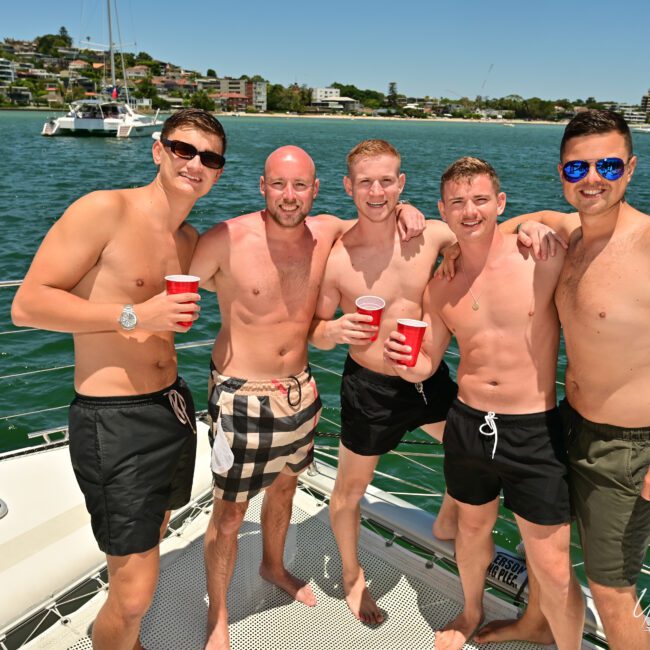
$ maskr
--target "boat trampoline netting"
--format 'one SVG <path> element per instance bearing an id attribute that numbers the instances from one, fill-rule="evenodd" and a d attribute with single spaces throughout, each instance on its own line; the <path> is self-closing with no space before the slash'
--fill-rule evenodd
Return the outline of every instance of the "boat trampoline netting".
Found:
<path id="1" fill-rule="evenodd" d="M 363 529 L 360 556 L 373 594 L 387 614 L 386 622 L 374 628 L 363 625 L 353 618 L 344 601 L 340 578 L 340 564 L 335 542 L 323 507 L 299 492 L 296 498 L 284 561 L 294 574 L 310 583 L 319 602 L 314 609 L 293 601 L 284 592 L 261 579 L 257 573 L 261 557 L 261 532 L 259 522 L 261 497 L 252 501 L 240 534 L 238 558 L 228 598 L 232 647 L 238 650 L 289 649 L 303 650 L 327 648 L 363 650 L 380 649 L 416 650 L 434 647 L 434 631 L 461 611 L 462 598 L 457 580 L 438 567 L 426 568 L 424 560 L 395 545 L 387 547 L 382 537 Z M 159 650 L 200 649 L 204 645 L 207 607 L 203 558 L 203 538 L 199 537 L 166 561 L 154 602 L 143 624 L 142 642 L 145 647 Z M 488 618 L 512 616 L 515 609 L 504 609 L 505 603 L 488 596 L 486 606 Z M 502 650 L 536 647 L 530 644 L 499 644 Z"/>

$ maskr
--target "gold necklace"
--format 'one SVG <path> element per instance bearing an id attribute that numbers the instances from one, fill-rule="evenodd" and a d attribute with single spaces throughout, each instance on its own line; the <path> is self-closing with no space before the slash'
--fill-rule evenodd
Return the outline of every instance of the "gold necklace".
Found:
<path id="1" fill-rule="evenodd" d="M 472 291 L 469 280 L 464 268 L 464 265 L 461 260 L 461 269 L 465 278 L 468 290 L 473 300 L 472 307 L 471 305 L 472 310 L 477 311 L 479 310 L 480 304 L 479 305 L 480 295 L 477 298 Z"/>

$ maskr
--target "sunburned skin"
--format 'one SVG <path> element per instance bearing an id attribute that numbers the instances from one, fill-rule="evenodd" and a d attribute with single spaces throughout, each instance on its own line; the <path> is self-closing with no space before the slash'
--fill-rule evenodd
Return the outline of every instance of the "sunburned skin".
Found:
<path id="1" fill-rule="evenodd" d="M 439 309 L 440 316 L 463 349 L 458 369 L 459 399 L 477 409 L 505 413 L 533 413 L 548 410 L 555 406 L 556 363 L 559 340 L 559 321 L 552 298 L 562 261 L 560 253 L 552 262 L 537 262 L 528 254 L 519 249 L 515 236 L 505 236 L 498 256 L 477 277 L 475 272 L 461 272 L 449 283 L 434 282 L 430 295 L 432 308 Z M 478 297 L 479 309 L 474 311 L 475 297 Z M 464 257 L 466 266 L 470 266 L 470 256 Z"/>
<path id="2" fill-rule="evenodd" d="M 486 255 L 480 247 L 490 220 L 453 217 L 453 203 L 448 201 L 447 218 L 458 220 L 459 239 L 463 237 L 465 250 L 458 271 L 452 280 L 445 282 L 433 279 L 425 292 L 425 320 L 432 319 L 423 339 L 423 354 L 415 368 L 403 376 L 425 377 L 436 367 L 452 335 L 456 338 L 462 351 L 458 372 L 459 399 L 477 409 L 513 414 L 542 412 L 555 406 L 555 384 L 559 330 L 559 323 L 553 297 L 564 256 L 563 250 L 547 261 L 535 260 L 529 251 L 519 246 L 515 235 L 504 235 L 497 228 L 494 232 L 489 262 L 485 263 Z M 458 187 L 458 195 L 477 193 L 488 180 L 479 176 L 469 188 Z M 457 183 L 450 182 L 449 193 Z M 481 195 L 477 194 L 477 204 L 481 201 Z M 460 205 L 459 215 L 464 214 Z"/>
<path id="3" fill-rule="evenodd" d="M 424 320 L 429 323 L 416 366 L 409 369 L 402 365 L 406 352 L 400 335 L 394 331 L 385 344 L 386 356 L 393 360 L 400 375 L 412 381 L 422 380 L 436 368 L 452 336 L 456 338 L 461 353 L 458 373 L 459 401 L 481 411 L 499 414 L 534 414 L 548 411 L 556 406 L 555 380 L 559 337 L 559 320 L 553 296 L 564 258 L 563 249 L 547 261 L 537 260 L 518 244 L 515 235 L 503 234 L 496 226 L 496 217 L 505 209 L 505 194 L 498 192 L 487 174 L 480 174 L 466 179 L 446 180 L 439 209 L 458 239 L 462 253 L 459 270 L 449 282 L 432 279 L 425 292 L 423 303 Z M 484 618 L 482 599 L 486 568 L 492 556 L 491 530 L 497 515 L 498 498 L 481 505 L 452 501 L 458 509 L 457 519 L 443 532 L 454 539 L 465 599 L 463 612 L 436 633 L 436 648 L 458 650 L 478 633 Z M 528 559 L 539 569 L 545 580 L 543 593 L 548 602 L 563 602 L 557 609 L 546 608 L 560 647 L 573 647 L 579 642 L 582 627 L 579 613 L 583 607 L 580 590 L 568 562 L 569 528 L 567 523 L 550 525 L 534 524 L 514 514 L 529 552 Z M 557 566 L 562 567 L 556 582 L 548 581 L 549 570 Z M 548 632 L 543 626 L 537 637 L 541 638 Z M 485 631 L 486 636 L 498 629 L 493 626 Z M 498 424 L 492 428 L 496 444 Z"/>
<path id="4" fill-rule="evenodd" d="M 366 147 L 366 151 L 348 158 L 349 175 L 344 178 L 344 187 L 353 200 L 359 217 L 358 222 L 335 244 L 328 261 L 310 336 L 311 342 L 319 348 L 330 349 L 338 343 L 348 343 L 350 356 L 364 368 L 385 375 L 396 375 L 394 367 L 383 358 L 383 340 L 399 318 L 420 318 L 422 293 L 433 272 L 433 268 L 440 249 L 455 240 L 451 232 L 441 221 L 429 221 L 423 233 L 407 242 L 401 241 L 396 223 L 396 207 L 405 183 L 405 175 L 400 172 L 400 158 L 387 142 L 367 141 L 357 146 Z M 358 502 L 370 481 L 379 456 L 362 456 L 340 445 L 337 481 L 330 502 L 330 517 L 341 557 L 343 586 L 346 602 L 353 616 L 366 624 L 383 623 L 384 615 L 368 589 L 364 572 L 358 560 L 357 545 L 360 515 Z M 370 316 L 357 314 L 355 300 L 360 296 L 370 294 L 380 296 L 385 302 L 379 330 L 369 325 Z M 422 427 L 433 435 L 440 435 L 444 423 L 439 422 Z M 341 318 L 333 319 L 338 306 L 345 312 Z"/>
<path id="5" fill-rule="evenodd" d="M 214 345 L 212 359 L 223 375 L 259 379 L 284 377 L 299 373 L 307 364 L 307 338 L 326 261 L 337 234 L 334 220 L 326 215 L 307 218 L 291 237 L 273 238 L 266 210 L 236 218 L 220 225 L 214 237 L 210 237 L 223 252 L 222 261 L 212 280 L 221 310 L 222 326 Z M 200 269 L 200 256 L 192 269 Z"/>
<path id="6" fill-rule="evenodd" d="M 384 299 L 386 305 L 383 311 L 376 341 L 350 346 L 350 355 L 357 363 L 373 371 L 390 375 L 396 375 L 393 365 L 385 360 L 383 352 L 383 342 L 391 330 L 395 329 L 398 318 L 421 318 L 422 311 L 421 300 L 423 289 L 431 277 L 439 251 L 452 237 L 447 227 L 440 221 L 428 221 L 426 230 L 421 236 L 406 243 L 400 242 L 396 234 L 387 240 L 377 242 L 372 248 L 372 255 L 368 255 L 368 240 L 365 231 L 357 227 L 345 234 L 333 249 L 325 282 L 332 278 L 340 297 L 339 304 L 344 313 L 356 312 L 355 301 L 357 297 L 369 294 L 377 295 Z"/>
<path id="7" fill-rule="evenodd" d="M 212 361 L 222 375 L 255 380 L 279 379 L 298 374 L 307 366 L 307 340 L 327 259 L 335 241 L 351 225 L 329 215 L 308 216 L 318 191 L 314 163 L 304 150 L 287 145 L 276 150 L 267 159 L 259 187 L 267 205 L 264 209 L 218 224 L 202 236 L 192 261 L 191 272 L 201 278 L 200 286 L 216 292 L 223 321 L 212 351 Z M 207 530 L 205 552 L 210 602 L 208 613 L 208 650 L 230 648 L 226 595 L 236 556 L 236 535 L 248 505 L 216 498 L 213 516 Z M 310 585 L 287 572 L 283 562 L 283 551 L 297 476 L 281 473 L 266 490 L 262 508 L 263 552 L 259 575 L 307 606 L 315 606 L 316 600 Z"/>
<path id="8" fill-rule="evenodd" d="M 307 216 L 318 191 L 313 163 L 305 152 L 295 147 L 283 147 L 269 156 L 260 187 L 267 204 L 265 209 L 220 223 L 202 236 L 192 263 L 191 272 L 201 277 L 201 286 L 216 291 L 222 318 L 222 327 L 215 341 L 212 356 L 215 365 L 223 375 L 253 379 L 281 378 L 299 373 L 307 365 L 307 339 L 326 262 L 334 242 L 344 229 L 341 221 L 329 215 Z"/>

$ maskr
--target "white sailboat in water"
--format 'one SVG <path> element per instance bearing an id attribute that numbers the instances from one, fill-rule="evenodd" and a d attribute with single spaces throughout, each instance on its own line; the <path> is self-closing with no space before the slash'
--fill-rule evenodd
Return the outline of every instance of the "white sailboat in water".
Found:
<path id="1" fill-rule="evenodd" d="M 115 71 L 115 50 L 113 41 L 110 0 L 106 0 L 107 8 L 112 87 L 114 96 L 95 99 L 79 100 L 71 103 L 69 112 L 65 116 L 49 119 L 43 126 L 41 134 L 46 136 L 65 135 L 78 135 L 122 137 L 149 135 L 162 126 L 162 120 L 158 120 L 158 110 L 154 116 L 137 113 L 130 105 L 123 60 L 122 59 L 123 74 L 125 81 L 124 89 L 126 101 L 117 98 L 117 85 Z"/>

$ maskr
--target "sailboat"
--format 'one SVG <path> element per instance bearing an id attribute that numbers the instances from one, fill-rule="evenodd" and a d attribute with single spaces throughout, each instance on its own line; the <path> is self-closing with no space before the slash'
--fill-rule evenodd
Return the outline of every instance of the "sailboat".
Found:
<path id="1" fill-rule="evenodd" d="M 124 88 L 126 101 L 118 98 L 115 70 L 115 51 L 112 34 L 112 26 L 110 0 L 106 0 L 107 9 L 112 86 L 112 96 L 95 99 L 78 100 L 71 103 L 69 112 L 64 116 L 47 120 L 43 126 L 41 134 L 46 136 L 65 135 L 77 135 L 123 137 L 150 135 L 162 126 L 162 120 L 158 120 L 159 111 L 153 116 L 139 114 L 131 108 L 128 92 L 128 82 Z M 122 62 L 124 80 L 126 80 L 126 73 Z"/>

